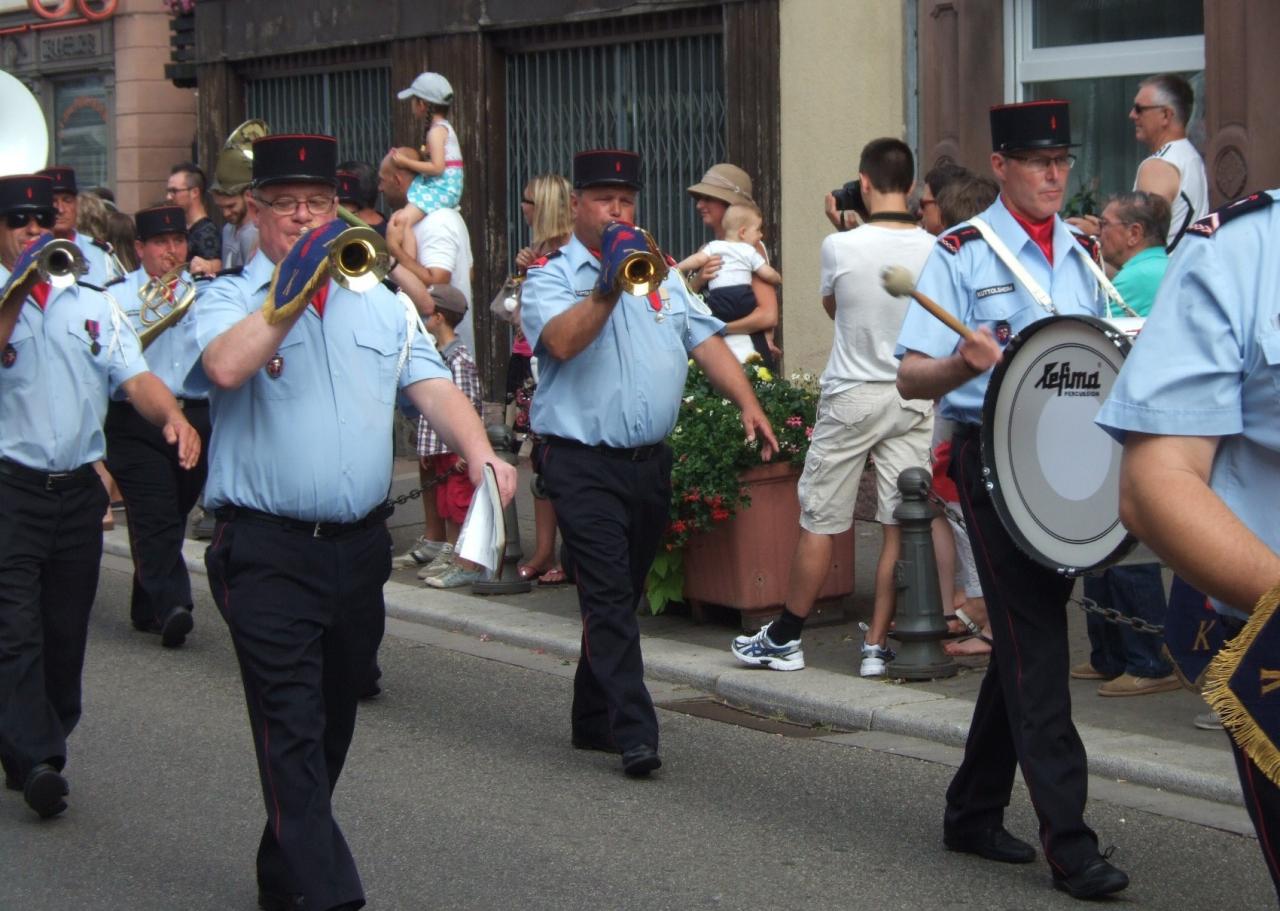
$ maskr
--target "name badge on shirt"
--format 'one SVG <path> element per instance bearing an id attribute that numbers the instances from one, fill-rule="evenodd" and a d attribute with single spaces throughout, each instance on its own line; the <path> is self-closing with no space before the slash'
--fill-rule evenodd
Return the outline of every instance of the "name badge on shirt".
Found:
<path id="1" fill-rule="evenodd" d="M 588 288 L 584 290 L 579 289 L 575 289 L 574 292 L 575 296 L 582 298 L 587 298 L 592 294 L 593 288 Z"/>
<path id="2" fill-rule="evenodd" d="M 1014 292 L 1015 285 L 1011 283 L 993 286 L 977 290 L 975 296 L 978 300 L 994 295 Z"/>

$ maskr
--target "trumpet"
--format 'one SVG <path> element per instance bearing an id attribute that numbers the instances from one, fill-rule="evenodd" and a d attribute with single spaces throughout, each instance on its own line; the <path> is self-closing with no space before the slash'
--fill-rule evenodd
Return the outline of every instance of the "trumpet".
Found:
<path id="1" fill-rule="evenodd" d="M 140 302 L 139 319 L 144 327 L 138 334 L 143 351 L 161 334 L 182 318 L 196 300 L 196 287 L 193 279 L 182 277 L 190 263 L 182 263 L 162 275 L 151 278 L 138 291 Z"/>
<path id="2" fill-rule="evenodd" d="M 390 259 L 384 239 L 373 229 L 339 206 L 338 212 L 344 221 L 359 223 L 339 233 L 329 244 L 327 262 L 329 277 L 344 288 L 360 293 L 371 289 L 385 278 L 391 270 Z M 275 306 L 270 293 L 262 311 L 269 325 L 275 325 L 289 317 L 307 304 L 307 297 L 300 294 L 284 306 Z"/>
<path id="3" fill-rule="evenodd" d="M 644 229 L 634 228 L 644 241 L 644 247 L 636 243 L 621 263 L 614 281 L 615 290 L 619 289 L 633 295 L 643 296 L 658 288 L 668 275 L 669 268 L 653 236 Z"/>
<path id="4" fill-rule="evenodd" d="M 84 274 L 89 270 L 82 252 L 73 242 L 63 239 L 56 239 L 51 241 L 42 248 L 37 257 L 37 268 L 42 278 L 55 288 L 61 289 L 75 284 L 79 276 Z"/>

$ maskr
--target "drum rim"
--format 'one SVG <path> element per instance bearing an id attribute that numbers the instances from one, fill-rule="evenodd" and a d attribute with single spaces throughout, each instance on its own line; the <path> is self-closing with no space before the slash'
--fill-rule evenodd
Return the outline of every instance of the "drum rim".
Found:
<path id="1" fill-rule="evenodd" d="M 998 518 L 1019 551 L 1034 561 L 1063 575 L 1073 577 L 1096 571 L 1118 562 L 1136 546 L 1137 538 L 1126 529 L 1124 537 L 1106 556 L 1096 563 L 1085 566 L 1067 566 L 1041 552 L 1012 520 L 1012 514 L 1007 505 L 1003 488 L 993 467 L 991 454 L 995 451 L 994 415 L 997 407 L 995 390 L 1002 388 L 1003 381 L 1018 350 L 1044 328 L 1065 321 L 1079 322 L 1099 330 L 1115 344 L 1126 359 L 1133 345 L 1127 335 L 1103 319 L 1085 314 L 1056 314 L 1041 318 L 1023 328 L 1004 348 L 1001 359 L 993 369 L 985 393 L 982 411 L 983 421 L 980 434 L 983 475 Z"/>

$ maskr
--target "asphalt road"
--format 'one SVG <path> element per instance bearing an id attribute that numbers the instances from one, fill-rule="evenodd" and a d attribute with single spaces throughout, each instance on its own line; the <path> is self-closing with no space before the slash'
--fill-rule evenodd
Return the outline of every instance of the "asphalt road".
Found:
<path id="1" fill-rule="evenodd" d="M 1079 907 L 1051 888 L 1044 863 L 1011 868 L 945 852 L 940 843 L 941 802 L 955 751 L 883 738 L 784 736 L 663 710 L 663 769 L 647 782 L 624 779 L 613 757 L 568 748 L 569 664 L 546 655 L 395 622 L 381 654 L 387 690 L 363 710 L 348 766 L 336 796 L 336 812 L 360 865 L 371 909 L 558 909 L 842 909 L 1046 909 Z M 13 793 L 0 802 L 0 909 L 175 911 L 255 908 L 253 856 L 263 814 L 238 678 L 224 628 L 207 596 L 197 603 L 197 629 L 185 649 L 170 652 L 128 627 L 125 565 L 111 557 L 104 568 L 85 670 L 85 716 L 72 738 L 70 811 L 57 820 L 40 824 Z M 1134 881 L 1121 902 L 1130 908 L 1245 909 L 1274 907 L 1275 897 L 1253 839 L 1185 820 L 1215 817 L 1213 808 L 1111 782 L 1091 804 L 1089 818 Z M 1034 836 L 1035 820 L 1020 787 L 1006 821 L 1022 837 Z M 665 684 L 654 688 L 659 701 L 685 700 L 698 694 Z"/>

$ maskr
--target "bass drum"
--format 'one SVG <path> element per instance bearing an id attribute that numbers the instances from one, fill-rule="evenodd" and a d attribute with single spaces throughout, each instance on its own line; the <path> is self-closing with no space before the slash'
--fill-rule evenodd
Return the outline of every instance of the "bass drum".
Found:
<path id="1" fill-rule="evenodd" d="M 982 450 L 985 480 L 1000 519 L 1016 544 L 1033 560 L 1072 577 L 1119 561 L 1136 543 L 1119 521 L 1119 471 L 1122 448 L 1093 421 L 1110 391 L 1132 344 L 1126 331 L 1091 316 L 1052 316 L 1029 325 L 1009 343 L 990 380 L 983 407 Z"/>

